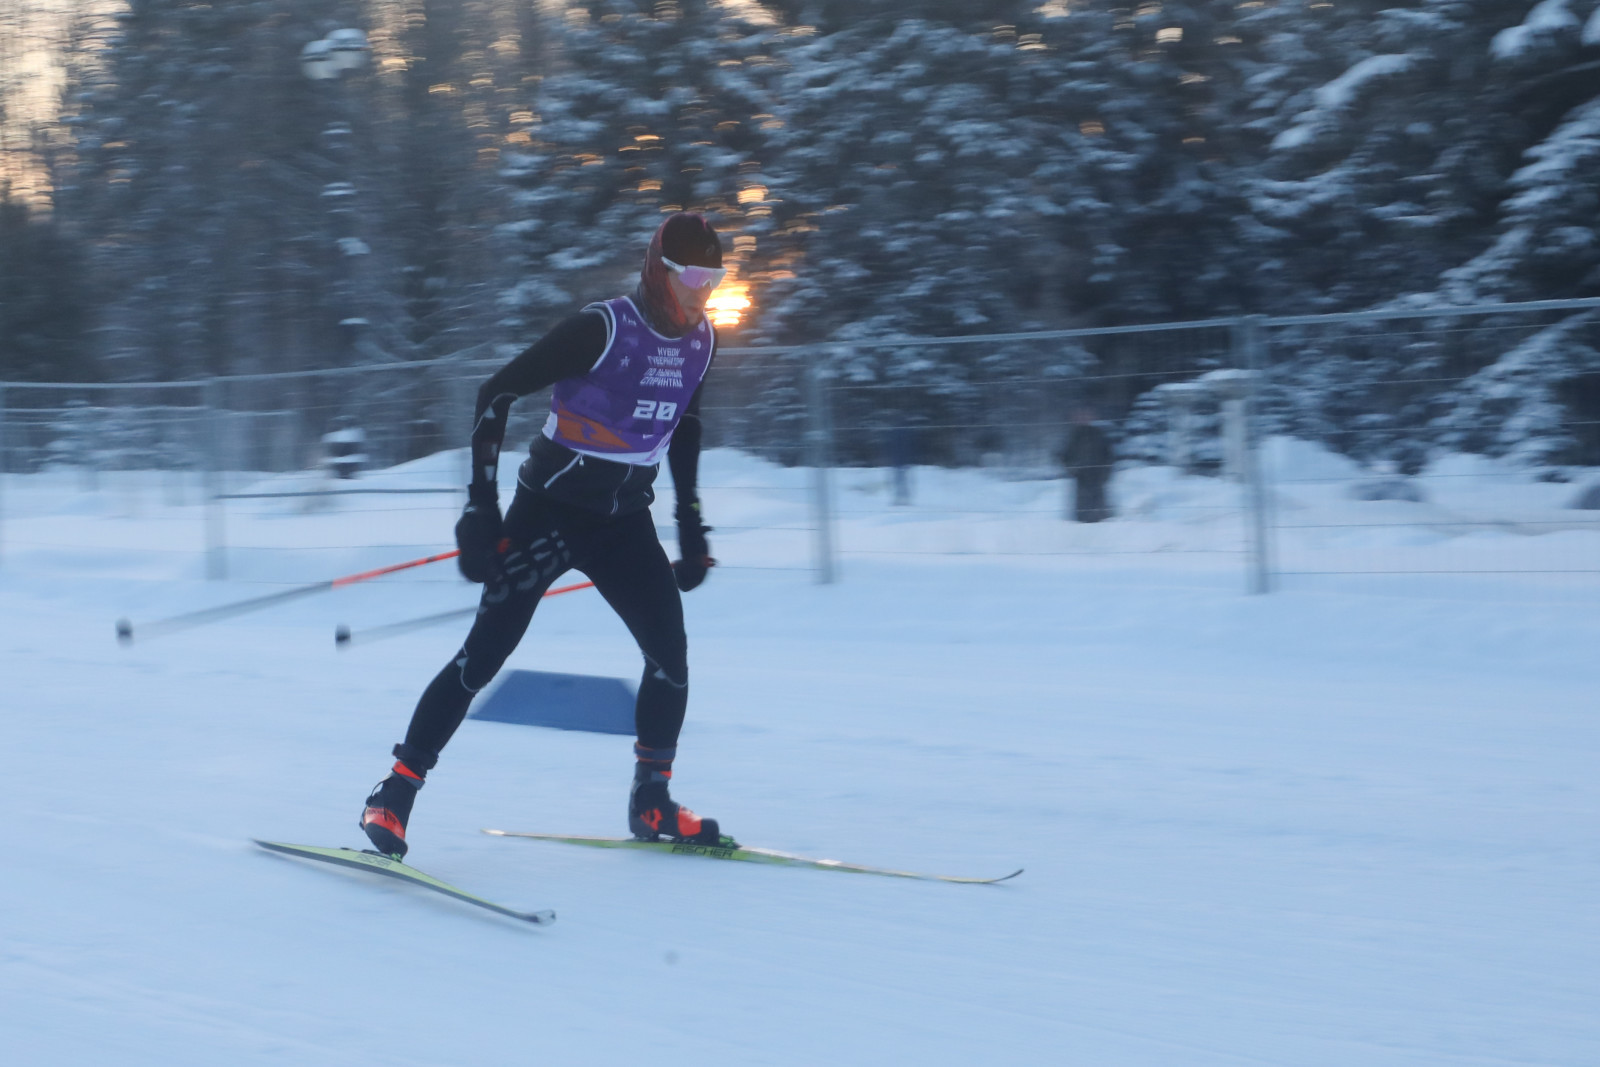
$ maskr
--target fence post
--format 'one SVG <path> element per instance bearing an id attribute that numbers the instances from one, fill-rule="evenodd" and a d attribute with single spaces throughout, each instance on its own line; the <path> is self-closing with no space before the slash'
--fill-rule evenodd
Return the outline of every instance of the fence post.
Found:
<path id="1" fill-rule="evenodd" d="M 1261 415 L 1260 395 L 1265 372 L 1261 331 L 1265 316 L 1251 315 L 1236 320 L 1232 337 L 1235 365 L 1248 371 L 1248 383 L 1244 401 L 1246 429 L 1242 476 L 1247 496 L 1249 514 L 1250 566 L 1249 592 L 1263 595 L 1271 590 L 1270 535 L 1268 500 L 1262 451 L 1264 439 Z"/>
<path id="2" fill-rule="evenodd" d="M 820 584 L 832 584 L 836 579 L 833 541 L 830 474 L 832 462 L 832 433 L 826 377 L 824 349 L 818 348 L 804 354 L 807 392 L 807 422 L 806 439 L 808 463 L 812 471 L 812 504 L 815 539 L 814 544 L 816 579 Z"/>
<path id="3" fill-rule="evenodd" d="M 209 580 L 222 580 L 227 577 L 225 515 L 223 476 L 223 443 L 224 439 L 223 410 L 225 398 L 222 381 L 216 377 L 207 381 L 204 388 L 203 481 L 206 575 Z"/>

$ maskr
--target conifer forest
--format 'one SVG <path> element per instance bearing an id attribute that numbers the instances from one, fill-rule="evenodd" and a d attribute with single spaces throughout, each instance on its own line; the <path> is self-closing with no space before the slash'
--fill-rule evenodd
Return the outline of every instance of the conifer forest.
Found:
<path id="1" fill-rule="evenodd" d="M 630 288 L 650 232 L 673 209 L 705 211 L 721 232 L 731 267 L 724 345 L 792 345 L 904 336 L 953 336 L 1275 315 L 1600 296 L 1600 0 L 196 0 L 8 0 L 0 9 L 0 381 L 157 381 L 435 359 L 463 352 L 508 358 L 577 306 Z M 1543 434 L 1539 462 L 1600 465 L 1600 329 L 1589 311 L 1546 317 L 1515 346 L 1370 343 L 1334 353 L 1306 342 L 1283 364 L 1295 391 L 1278 415 L 1332 442 L 1374 409 L 1349 399 L 1364 383 L 1449 378 L 1452 390 L 1395 401 L 1423 405 L 1390 451 L 1435 444 L 1504 454 Z M 984 345 L 906 352 L 922 377 L 959 379 Z M 1109 380 L 1120 372 L 1118 350 L 1062 347 L 1058 358 Z M 1111 416 L 1136 417 L 1139 397 L 1116 395 Z M 895 376 L 892 353 L 855 373 Z"/>

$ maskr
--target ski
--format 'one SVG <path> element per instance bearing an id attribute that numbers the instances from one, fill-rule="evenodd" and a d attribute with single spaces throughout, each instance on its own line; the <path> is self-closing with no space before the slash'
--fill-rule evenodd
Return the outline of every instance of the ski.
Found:
<path id="1" fill-rule="evenodd" d="M 548 924 L 555 921 L 555 912 L 550 910 L 527 912 L 517 911 L 473 895 L 386 855 L 371 851 L 293 844 L 252 839 L 259 846 L 267 850 L 300 858 L 346 867 L 367 870 L 403 881 L 514 919 L 537 924 Z"/>
<path id="2" fill-rule="evenodd" d="M 911 872 L 828 859 L 817 859 L 769 849 L 735 845 L 730 847 L 666 841 L 652 842 L 629 838 L 547 834 L 485 829 L 484 833 L 495 836 L 550 841 L 607 849 L 633 849 L 718 859 L 851 872 L 903 878 L 965 884 L 994 884 L 1006 881 L 1023 873 L 1022 868 L 1000 877 L 985 878 Z"/>

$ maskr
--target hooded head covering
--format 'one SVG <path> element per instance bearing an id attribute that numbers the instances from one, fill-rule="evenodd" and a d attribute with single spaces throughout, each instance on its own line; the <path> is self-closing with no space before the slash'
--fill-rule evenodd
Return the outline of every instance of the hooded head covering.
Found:
<path id="1" fill-rule="evenodd" d="M 651 239 L 637 292 L 637 301 L 658 331 L 669 336 L 681 336 L 692 326 L 688 315 L 673 294 L 668 282 L 668 270 L 662 262 L 663 257 L 683 266 L 722 267 L 722 249 L 719 237 L 706 219 L 697 213 L 680 212 L 672 215 L 662 223 Z"/>

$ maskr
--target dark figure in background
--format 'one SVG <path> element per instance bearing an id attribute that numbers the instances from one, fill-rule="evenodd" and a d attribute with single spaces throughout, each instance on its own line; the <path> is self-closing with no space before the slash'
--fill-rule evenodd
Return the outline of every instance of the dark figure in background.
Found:
<path id="1" fill-rule="evenodd" d="M 894 505 L 907 505 L 911 504 L 912 490 L 910 469 L 915 459 L 915 430 L 906 426 L 893 426 L 884 431 L 884 448 L 888 464 L 892 471 L 892 501 Z"/>
<path id="2" fill-rule="evenodd" d="M 1074 517 L 1078 522 L 1095 523 L 1111 517 L 1112 513 L 1106 497 L 1106 488 L 1112 473 L 1114 457 L 1108 436 L 1103 428 L 1096 423 L 1093 409 L 1080 408 L 1073 412 L 1072 422 L 1059 457 L 1068 475 L 1075 482 Z"/>
<path id="3" fill-rule="evenodd" d="M 468 503 L 456 527 L 460 570 L 469 580 L 485 585 L 476 618 L 460 650 L 424 690 L 390 773 L 367 797 L 360 824 L 379 852 L 399 858 L 408 850 L 404 834 L 416 795 L 464 716 L 474 695 L 488 684 L 520 641 L 544 593 L 570 568 L 583 572 L 626 625 L 646 659 L 636 703 L 636 767 L 628 805 L 629 830 L 641 838 L 730 845 L 715 822 L 673 802 L 667 790 L 688 695 L 687 644 L 680 593 L 698 587 L 712 565 L 697 493 L 701 382 L 714 357 L 716 337 L 703 309 L 724 276 L 720 238 L 700 215 L 679 212 L 665 220 L 649 244 L 641 279 L 633 294 L 589 305 L 565 319 L 489 379 L 479 391 L 471 443 L 473 465 Z M 511 402 L 552 385 L 551 413 L 520 468 L 513 502 L 502 518 L 496 479 Z M 657 538 L 651 514 L 652 486 L 664 456 L 673 474 L 681 562 L 671 565 Z"/>

